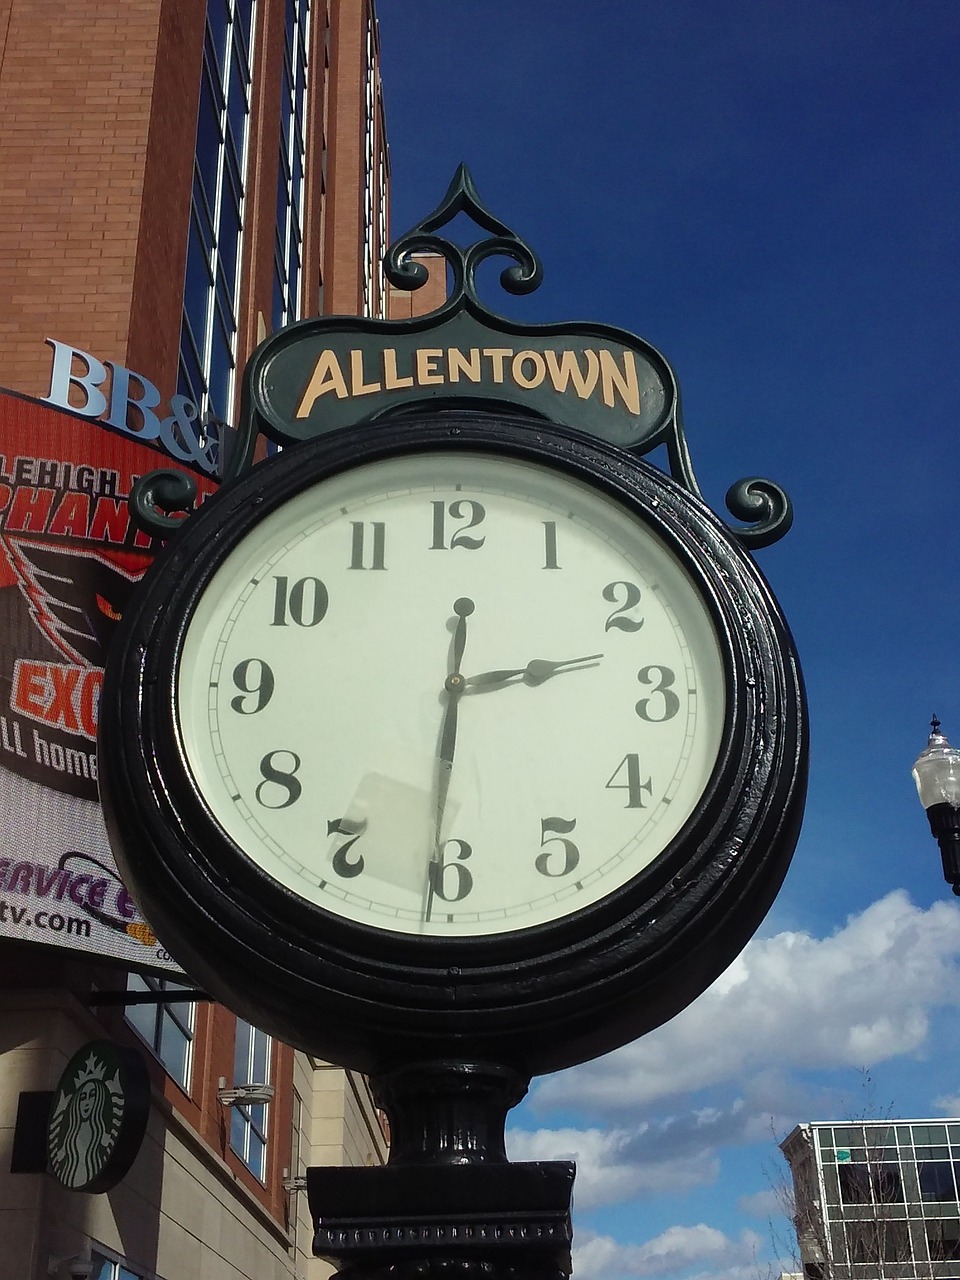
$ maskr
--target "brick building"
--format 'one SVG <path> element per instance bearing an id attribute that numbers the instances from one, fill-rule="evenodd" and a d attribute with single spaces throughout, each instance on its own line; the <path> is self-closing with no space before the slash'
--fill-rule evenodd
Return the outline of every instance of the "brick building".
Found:
<path id="1" fill-rule="evenodd" d="M 364 1079 L 281 1045 L 211 1002 L 183 998 L 190 981 L 167 956 L 117 879 L 96 797 L 95 707 L 110 628 L 152 551 L 129 522 L 125 499 L 134 476 L 155 465 L 183 465 L 214 486 L 224 425 L 236 422 L 239 372 L 258 341 L 285 323 L 316 312 L 383 316 L 389 311 L 379 266 L 387 235 L 388 169 L 373 0 L 0 0 L 0 582 L 0 1275 L 35 1280 L 85 1264 L 96 1280 L 275 1280 L 326 1275 L 330 1268 L 310 1256 L 310 1223 L 297 1179 L 309 1164 L 379 1162 L 385 1158 L 385 1137 Z M 145 1139 L 125 1177 L 106 1191 L 70 1190 L 37 1157 L 37 1116 L 71 1056 L 85 1043 L 105 1039 L 137 1049 L 147 1062 L 152 1095 Z M 272 1087 L 270 1101 L 230 1097 L 241 1083 Z"/>

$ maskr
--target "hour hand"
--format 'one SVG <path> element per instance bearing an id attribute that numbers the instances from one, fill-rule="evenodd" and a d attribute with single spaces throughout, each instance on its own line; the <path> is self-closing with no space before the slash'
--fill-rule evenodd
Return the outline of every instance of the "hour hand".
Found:
<path id="1" fill-rule="evenodd" d="M 493 670 L 466 678 L 464 682 L 466 688 L 479 692 L 490 690 L 506 684 L 515 679 L 522 678 L 523 682 L 532 686 L 540 685 L 557 673 L 565 669 L 578 669 L 584 665 L 596 663 L 603 658 L 604 654 L 594 654 L 561 661 L 554 661 L 542 659 L 533 659 L 524 668 Z"/>

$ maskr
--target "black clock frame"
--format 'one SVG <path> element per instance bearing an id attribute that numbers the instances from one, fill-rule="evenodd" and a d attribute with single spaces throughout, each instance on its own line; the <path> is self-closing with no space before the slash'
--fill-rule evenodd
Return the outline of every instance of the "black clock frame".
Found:
<path id="1" fill-rule="evenodd" d="M 133 598 L 112 645 L 100 705 L 100 787 L 110 837 L 125 879 L 172 956 L 216 998 L 286 1042 L 350 1067 L 378 1074 L 414 1061 L 449 1059 L 504 1063 L 527 1077 L 575 1064 L 627 1042 L 672 1017 L 717 978 L 752 936 L 778 891 L 799 835 L 806 783 L 808 743 L 802 679 L 791 635 L 763 576 L 708 507 L 664 474 L 614 445 L 520 416 L 459 411 L 403 416 L 331 434 L 265 461 L 206 501 L 155 561 Z M 221 829 L 193 783 L 179 738 L 176 709 L 178 656 L 192 611 L 219 564 L 263 518 L 306 488 L 356 466 L 395 455 L 460 448 L 508 456 L 557 469 L 616 499 L 663 540 L 691 575 L 713 616 L 725 662 L 727 712 L 718 762 L 701 802 L 685 827 L 648 869 L 600 901 L 561 920 L 494 937 L 412 937 L 344 920 L 279 886 L 256 867 Z"/>

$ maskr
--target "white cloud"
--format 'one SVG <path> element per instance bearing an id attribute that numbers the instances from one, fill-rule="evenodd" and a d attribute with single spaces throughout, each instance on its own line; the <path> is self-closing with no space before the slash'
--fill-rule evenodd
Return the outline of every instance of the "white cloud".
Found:
<path id="1" fill-rule="evenodd" d="M 812 1102 L 811 1092 L 772 1073 L 762 1073 L 744 1082 L 743 1094 L 719 1106 L 703 1106 L 609 1128 L 571 1126 L 528 1130 L 512 1126 L 507 1130 L 507 1147 L 511 1160 L 573 1160 L 577 1163 L 576 1192 L 579 1210 L 664 1193 L 678 1193 L 717 1181 L 720 1148 L 756 1142 L 768 1143 L 772 1151 L 775 1134 L 793 1127 L 797 1115 L 818 1113 L 824 1108 Z"/>
<path id="2" fill-rule="evenodd" d="M 769 1187 L 757 1192 L 741 1196 L 737 1201 L 737 1205 L 740 1210 L 752 1217 L 763 1219 L 769 1219 L 784 1214 L 786 1198 L 783 1191 L 774 1187 Z"/>
<path id="3" fill-rule="evenodd" d="M 890 1057 L 918 1052 L 927 1038 L 931 1009 L 960 1002 L 960 982 L 956 962 L 960 947 L 960 908 L 952 902 L 938 902 L 925 911 L 915 906 L 902 890 L 877 901 L 826 939 L 792 931 L 753 941 L 727 971 L 694 1003 L 665 1026 L 603 1058 L 538 1082 L 531 1099 L 536 1109 L 561 1105 L 619 1117 L 644 1110 L 651 1102 L 716 1085 L 761 1081 L 766 1074 L 781 1078 L 791 1070 L 876 1064 Z"/>
<path id="4" fill-rule="evenodd" d="M 507 1135 L 508 1153 L 512 1161 L 573 1160 L 577 1165 L 575 1196 L 577 1209 L 587 1209 L 653 1193 L 685 1191 L 716 1179 L 719 1165 L 710 1143 L 703 1139 L 695 1150 L 681 1148 L 673 1155 L 645 1150 L 645 1140 L 651 1126 L 641 1125 L 633 1129 L 544 1129 L 536 1131 L 510 1130 Z"/>
<path id="5" fill-rule="evenodd" d="M 759 1249 L 759 1237 L 751 1230 L 744 1230 L 737 1239 L 732 1239 L 717 1229 L 702 1223 L 690 1227 L 674 1226 L 641 1245 L 620 1244 L 609 1236 L 589 1235 L 574 1247 L 574 1274 L 589 1275 L 592 1280 L 623 1280 L 635 1277 L 649 1278 L 674 1276 L 681 1272 L 690 1272 L 701 1280 L 757 1280 L 756 1260 Z"/>

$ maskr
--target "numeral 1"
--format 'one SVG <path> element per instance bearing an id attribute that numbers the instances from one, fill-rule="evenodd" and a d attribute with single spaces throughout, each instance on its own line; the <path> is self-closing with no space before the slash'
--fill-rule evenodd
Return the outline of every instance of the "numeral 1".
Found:
<path id="1" fill-rule="evenodd" d="M 648 796 L 652 796 L 652 782 L 650 778 L 642 780 L 639 758 L 637 753 L 627 753 L 605 785 L 606 789 L 616 789 L 628 791 L 627 808 L 645 808 L 643 793 L 646 792 Z"/>
<path id="2" fill-rule="evenodd" d="M 362 570 L 368 568 L 364 562 L 365 542 L 365 522 L 351 522 L 352 534 L 352 550 L 349 568 L 353 570 Z M 383 522 L 371 522 L 370 527 L 372 531 L 372 560 L 369 567 L 374 570 L 385 570 L 384 554 L 385 544 L 385 526 Z"/>
<path id="3" fill-rule="evenodd" d="M 555 521 L 543 521 L 544 532 L 545 558 L 544 569 L 560 569 L 557 558 L 557 533 Z"/>

